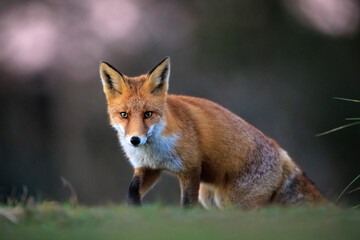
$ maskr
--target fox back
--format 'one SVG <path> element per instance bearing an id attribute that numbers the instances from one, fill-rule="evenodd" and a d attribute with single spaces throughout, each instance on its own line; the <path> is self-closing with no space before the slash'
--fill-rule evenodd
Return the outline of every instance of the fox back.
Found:
<path id="1" fill-rule="evenodd" d="M 134 168 L 134 175 L 129 187 L 128 196 L 129 204 L 139 205 L 146 192 L 151 188 L 164 170 L 176 175 L 180 181 L 181 191 L 181 204 L 184 206 L 197 204 L 198 199 L 204 207 L 209 208 L 215 206 L 222 208 L 228 206 L 238 206 L 249 210 L 272 202 L 285 205 L 293 205 L 305 202 L 317 203 L 326 201 L 318 190 L 282 148 L 273 140 L 269 138 L 241 118 L 217 104 L 206 99 L 184 96 L 168 95 L 170 68 L 170 59 L 166 58 L 146 74 L 136 77 L 129 77 L 121 73 L 105 61 L 100 63 L 100 74 L 108 105 L 108 112 L 111 124 L 117 132 L 119 140 L 130 162 Z"/>

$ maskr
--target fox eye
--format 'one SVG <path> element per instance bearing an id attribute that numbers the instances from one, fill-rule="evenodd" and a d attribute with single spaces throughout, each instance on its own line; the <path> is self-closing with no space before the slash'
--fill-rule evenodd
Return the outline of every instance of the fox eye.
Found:
<path id="1" fill-rule="evenodd" d="M 149 111 L 148 111 L 144 113 L 144 119 L 150 118 L 152 116 L 153 112 Z"/>
<path id="2" fill-rule="evenodd" d="M 128 118 L 128 114 L 125 112 L 121 112 L 120 114 L 122 118 L 128 119 L 126 118 Z"/>

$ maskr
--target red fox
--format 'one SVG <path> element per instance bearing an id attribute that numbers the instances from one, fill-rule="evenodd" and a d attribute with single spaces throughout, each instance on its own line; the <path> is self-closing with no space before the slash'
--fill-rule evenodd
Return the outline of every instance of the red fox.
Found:
<path id="1" fill-rule="evenodd" d="M 121 73 L 108 63 L 100 61 L 100 74 L 107 101 L 110 123 L 117 132 L 119 140 L 130 162 L 134 168 L 134 174 L 129 187 L 127 198 L 130 205 L 141 205 L 141 201 L 147 192 L 155 183 L 163 171 L 167 171 L 177 176 L 180 182 L 181 190 L 181 206 L 195 206 L 199 201 L 205 208 L 234 206 L 246 209 L 253 209 L 271 203 L 283 205 L 295 205 L 305 202 L 318 203 L 326 201 L 319 191 L 283 149 L 273 140 L 235 114 L 215 103 L 205 99 L 193 97 L 176 95 L 168 95 L 170 68 L 170 58 L 167 57 L 146 74 L 136 77 L 129 77 Z"/>

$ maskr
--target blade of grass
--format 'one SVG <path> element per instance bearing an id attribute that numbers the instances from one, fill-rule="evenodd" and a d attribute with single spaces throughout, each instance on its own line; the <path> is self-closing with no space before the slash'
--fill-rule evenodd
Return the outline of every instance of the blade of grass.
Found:
<path id="1" fill-rule="evenodd" d="M 352 180 L 348 185 L 341 193 L 336 200 L 337 203 L 338 201 L 341 197 L 352 184 L 359 178 L 360 178 L 360 174 Z"/>
<path id="2" fill-rule="evenodd" d="M 69 200 L 71 206 L 73 206 L 73 207 L 78 205 L 78 199 L 77 194 L 74 188 L 70 182 L 62 176 L 60 176 L 62 182 L 64 187 L 68 187 L 70 191 L 71 194 Z"/>
<path id="3" fill-rule="evenodd" d="M 348 101 L 360 103 L 360 100 L 351 99 L 336 97 L 334 97 L 334 99 L 346 101 Z"/>
<path id="4" fill-rule="evenodd" d="M 319 137 L 317 136 L 322 136 L 336 131 L 352 126 L 360 124 L 360 121 L 351 123 L 335 128 L 319 134 L 315 135 L 315 136 Z"/>
<path id="5" fill-rule="evenodd" d="M 353 206 L 352 209 L 356 209 L 356 208 L 360 207 L 360 204 Z"/>
<path id="6" fill-rule="evenodd" d="M 350 120 L 351 121 L 356 120 L 360 120 L 360 118 L 345 118 L 345 120 Z"/>
<path id="7" fill-rule="evenodd" d="M 356 191 L 360 190 L 360 187 L 358 187 L 348 192 L 348 194 L 352 193 Z"/>

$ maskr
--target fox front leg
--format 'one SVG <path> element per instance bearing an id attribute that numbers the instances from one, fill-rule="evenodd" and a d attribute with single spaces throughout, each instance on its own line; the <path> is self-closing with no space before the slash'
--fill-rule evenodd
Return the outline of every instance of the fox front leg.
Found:
<path id="1" fill-rule="evenodd" d="M 154 184 L 161 174 L 161 171 L 159 170 L 150 169 L 146 168 L 135 168 L 134 175 L 131 182 L 129 186 L 127 197 L 127 201 L 129 205 L 137 206 L 141 206 L 141 201 L 147 192 Z"/>
<path id="2" fill-rule="evenodd" d="M 140 178 L 138 175 L 134 175 L 130 184 L 128 191 L 127 197 L 127 201 L 129 205 L 139 206 L 141 205 L 140 192 Z"/>
<path id="3" fill-rule="evenodd" d="M 185 174 L 180 176 L 179 177 L 181 188 L 181 206 L 183 207 L 187 207 L 196 206 L 198 202 L 199 191 L 200 183 L 200 174 L 196 172 L 198 171 L 194 171 L 189 174 Z"/>

